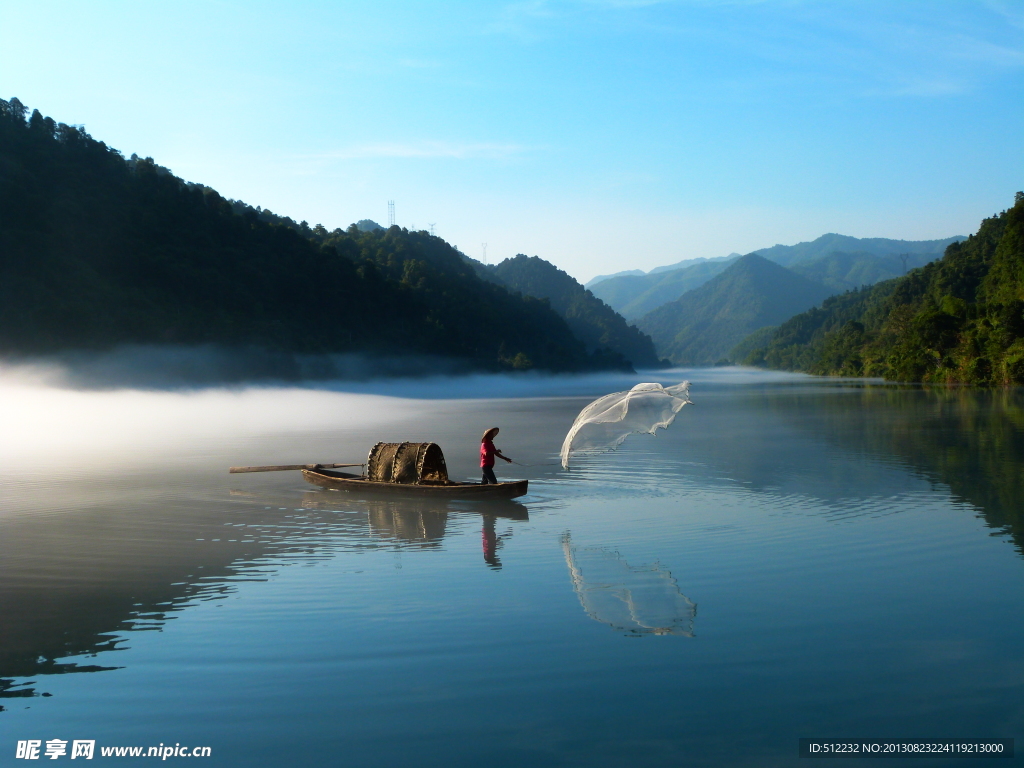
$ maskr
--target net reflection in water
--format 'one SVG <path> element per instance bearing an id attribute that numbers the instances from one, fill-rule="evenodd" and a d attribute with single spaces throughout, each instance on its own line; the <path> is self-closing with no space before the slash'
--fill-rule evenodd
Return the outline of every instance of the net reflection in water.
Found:
<path id="1" fill-rule="evenodd" d="M 696 614 L 696 604 L 681 592 L 671 572 L 657 563 L 632 566 L 614 550 L 597 547 L 575 547 L 568 532 L 562 538 L 563 549 L 575 591 L 585 612 L 593 619 L 633 635 L 675 635 L 693 637 L 693 624 Z"/>

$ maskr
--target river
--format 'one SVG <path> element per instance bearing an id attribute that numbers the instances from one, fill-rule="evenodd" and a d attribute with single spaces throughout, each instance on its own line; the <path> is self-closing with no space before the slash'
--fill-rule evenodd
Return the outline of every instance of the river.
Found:
<path id="1" fill-rule="evenodd" d="M 102 746 L 210 746 L 204 765 L 470 766 L 799 765 L 797 739 L 992 739 L 1024 737 L 1024 396 L 1019 392 L 950 391 L 729 369 L 577 377 L 503 376 L 182 391 L 66 389 L 9 370 L 0 376 L 0 765 L 15 764 L 18 741 L 67 740 L 90 740 Z M 496 445 L 520 465 L 498 464 L 500 478 L 529 478 L 529 495 L 504 503 L 365 500 L 307 485 L 298 472 L 228 475 L 229 465 L 362 461 L 376 441 L 437 441 L 455 478 L 475 478 L 479 436 L 489 426 L 502 427 Z M 579 458 L 568 473 L 556 465 L 561 441 L 579 410 L 593 398 L 651 379 L 667 384 L 690 379 L 692 403 L 659 436 L 633 435 L 615 452 Z M 914 765 L 970 764 L 931 758 Z"/>

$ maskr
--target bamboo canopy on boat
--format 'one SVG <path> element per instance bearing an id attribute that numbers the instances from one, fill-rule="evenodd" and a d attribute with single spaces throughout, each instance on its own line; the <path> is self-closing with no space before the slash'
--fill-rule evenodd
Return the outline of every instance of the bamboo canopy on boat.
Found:
<path id="1" fill-rule="evenodd" d="M 445 459 L 439 446 L 434 443 L 389 443 L 379 442 L 370 449 L 367 461 L 366 477 L 369 481 L 377 482 L 417 485 L 422 484 L 446 484 L 449 480 Z"/>

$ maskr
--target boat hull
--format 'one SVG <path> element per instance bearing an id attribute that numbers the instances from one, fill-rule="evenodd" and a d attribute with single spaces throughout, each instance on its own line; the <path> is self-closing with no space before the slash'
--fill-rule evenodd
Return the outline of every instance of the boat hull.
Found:
<path id="1" fill-rule="evenodd" d="M 525 495 L 528 491 L 528 480 L 491 484 L 461 483 L 452 482 L 442 485 L 423 484 L 425 485 L 374 482 L 351 475 L 327 470 L 302 470 L 303 477 L 310 483 L 327 489 L 359 492 L 363 493 L 414 496 L 427 496 L 433 498 L 454 498 L 473 499 L 514 498 Z"/>

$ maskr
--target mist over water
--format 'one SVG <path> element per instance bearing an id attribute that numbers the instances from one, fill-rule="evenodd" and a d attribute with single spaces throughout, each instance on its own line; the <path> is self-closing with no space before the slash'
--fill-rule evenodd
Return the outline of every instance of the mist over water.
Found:
<path id="1" fill-rule="evenodd" d="M 45 367 L 6 364 L 0 381 L 0 756 L 20 738 L 95 738 L 99 744 L 208 743 L 219 765 L 331 764 L 341 754 L 356 765 L 477 765 L 484 754 L 491 765 L 635 765 L 639 759 L 705 765 L 797 765 L 798 737 L 1024 737 L 1024 565 L 1019 507 L 1024 426 L 1021 394 L 938 391 L 735 369 L 688 370 L 581 376 L 491 375 L 297 381 L 284 385 L 96 387 Z M 477 480 L 479 435 L 491 425 L 502 428 L 496 444 L 519 464 L 496 466 L 499 479 L 528 478 L 530 494 L 505 503 L 372 498 L 314 488 L 295 472 L 228 475 L 228 466 L 362 461 L 375 441 L 435 441 L 443 448 L 452 478 Z M 616 452 L 582 457 L 570 473 L 558 467 L 558 449 L 577 414 L 590 400 L 647 381 L 672 385 L 688 378 L 692 401 L 659 436 L 631 435 Z"/>
<path id="2" fill-rule="evenodd" d="M 0 459 L 6 468 L 29 471 L 47 465 L 107 467 L 166 462 L 182 453 L 197 452 L 214 445 L 232 445 L 263 436 L 330 432 L 380 435 L 369 442 L 405 439 L 423 421 L 451 411 L 446 401 L 585 396 L 592 392 L 631 387 L 643 374 L 602 374 L 563 376 L 538 373 L 452 375 L 441 371 L 413 376 L 321 378 L 286 382 L 242 381 L 205 386 L 194 376 L 187 378 L 181 371 L 203 371 L 216 351 L 178 350 L 156 354 L 157 365 L 147 366 L 149 350 L 122 350 L 108 355 L 90 356 L 81 368 L 70 359 L 0 364 L 0 416 L 6 428 L 0 442 Z M 308 458 L 300 461 L 353 461 L 365 459 L 366 450 L 342 442 L 330 451 L 350 451 L 347 456 Z M 484 419 L 464 433 L 474 461 L 479 434 L 491 424 Z M 372 370 L 377 361 L 361 369 L 364 374 Z M 660 370 L 648 376 L 665 376 Z"/>
<path id="3" fill-rule="evenodd" d="M 62 386 L 89 389 L 170 389 L 220 386 L 277 385 L 336 380 L 367 381 L 384 377 L 462 376 L 474 369 L 468 361 L 430 355 L 370 356 L 359 354 L 330 354 L 314 355 L 279 352 L 257 347 L 232 348 L 208 344 L 191 346 L 171 345 L 125 345 L 102 351 L 76 350 L 42 356 L 11 359 L 0 363 L 0 369 L 19 371 L 25 376 Z"/>

